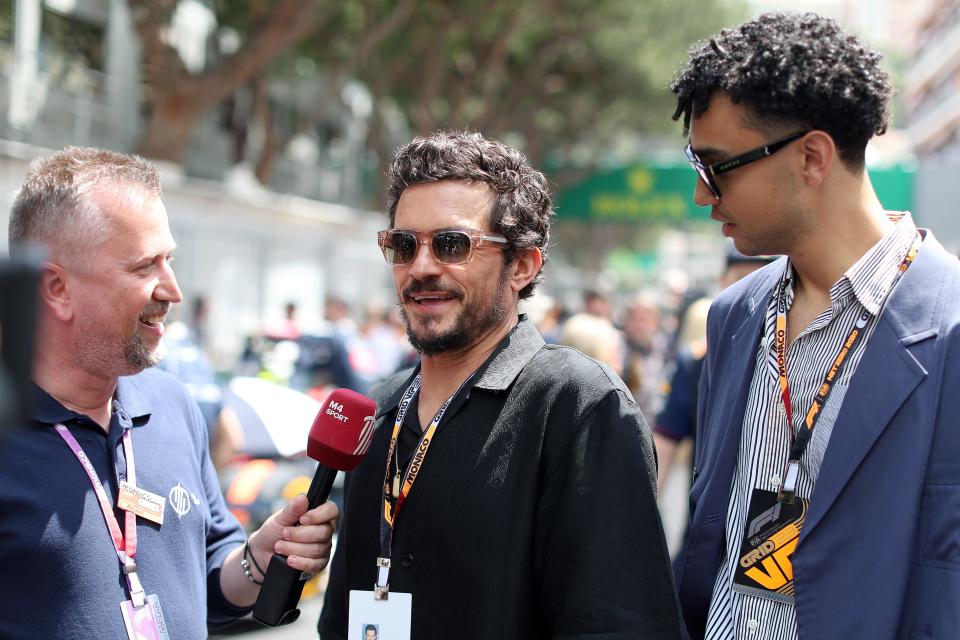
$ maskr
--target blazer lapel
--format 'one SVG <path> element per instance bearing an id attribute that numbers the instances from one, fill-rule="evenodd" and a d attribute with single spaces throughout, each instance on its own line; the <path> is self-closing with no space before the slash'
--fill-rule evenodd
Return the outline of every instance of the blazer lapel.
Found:
<path id="1" fill-rule="evenodd" d="M 733 394 L 727 398 L 719 398 L 711 402 L 709 409 L 712 415 L 704 415 L 704 420 L 711 426 L 704 432 L 709 435 L 710 443 L 698 443 L 698 447 L 705 446 L 710 450 L 718 451 L 716 461 L 710 465 L 711 472 L 704 489 L 702 503 L 717 512 L 708 514 L 719 519 L 725 511 L 729 501 L 729 493 L 739 451 L 747 399 L 754 372 L 758 344 L 770 294 L 782 270 L 782 262 L 778 261 L 779 268 L 767 267 L 767 277 L 760 277 L 747 299 L 746 313 L 735 332 L 717 352 L 718 363 L 714 375 L 717 379 L 710 384 Z M 726 384 L 725 380 L 736 381 L 733 385 Z"/>
<path id="2" fill-rule="evenodd" d="M 801 536 L 801 541 L 818 524 L 902 405 L 928 373 L 910 351 L 910 347 L 919 342 L 936 336 L 935 311 L 938 306 L 938 292 L 943 296 L 943 287 L 931 287 L 942 279 L 939 261 L 942 250 L 931 237 L 923 246 L 911 268 L 905 273 L 882 311 L 875 331 L 866 345 L 866 349 L 848 388 L 834 426 L 816 484 Z"/>

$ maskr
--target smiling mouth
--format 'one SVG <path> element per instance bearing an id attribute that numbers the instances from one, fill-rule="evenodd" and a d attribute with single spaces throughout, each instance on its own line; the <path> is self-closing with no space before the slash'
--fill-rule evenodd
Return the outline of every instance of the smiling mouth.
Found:
<path id="1" fill-rule="evenodd" d="M 144 324 L 151 327 L 158 327 L 163 325 L 165 319 L 165 315 L 158 316 L 148 316 L 142 317 L 138 320 Z"/>
<path id="2" fill-rule="evenodd" d="M 408 301 L 412 301 L 415 307 L 427 308 L 434 305 L 454 300 L 456 298 L 452 294 L 439 292 L 435 293 L 423 293 L 411 294 L 407 296 Z"/>
<path id="3" fill-rule="evenodd" d="M 158 328 L 163 326 L 168 310 L 169 309 L 153 309 L 148 312 L 142 314 L 139 318 L 139 322 L 149 327 Z"/>

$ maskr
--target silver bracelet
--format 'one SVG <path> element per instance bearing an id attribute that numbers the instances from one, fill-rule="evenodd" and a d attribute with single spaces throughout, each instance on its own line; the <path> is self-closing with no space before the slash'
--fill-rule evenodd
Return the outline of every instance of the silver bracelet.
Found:
<path id="1" fill-rule="evenodd" d="M 250 560 L 252 560 L 254 567 L 260 572 L 261 576 L 265 575 L 264 573 L 257 563 L 252 553 L 250 553 L 250 540 L 248 537 L 245 542 L 243 556 L 240 562 L 244 575 L 253 583 L 257 585 L 262 585 L 262 580 L 257 580 L 250 570 Z"/>

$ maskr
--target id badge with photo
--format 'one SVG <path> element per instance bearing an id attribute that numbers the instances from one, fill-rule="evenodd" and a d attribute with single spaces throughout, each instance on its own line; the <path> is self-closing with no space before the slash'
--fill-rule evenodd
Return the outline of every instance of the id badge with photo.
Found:
<path id="1" fill-rule="evenodd" d="M 347 640 L 410 640 L 411 632 L 412 594 L 391 592 L 386 600 L 375 600 L 373 591 L 350 590 Z"/>
<path id="2" fill-rule="evenodd" d="M 746 525 L 733 581 L 733 588 L 735 592 L 790 604 L 794 602 L 794 578 L 791 557 L 796 548 L 809 503 L 807 499 L 797 498 L 792 505 L 778 501 L 778 493 L 758 489 L 754 489 L 751 497 Z"/>
<path id="3" fill-rule="evenodd" d="M 120 606 L 129 640 L 170 640 L 158 598 L 156 594 L 146 596 L 144 606 L 138 608 L 129 600 L 122 602 Z"/>

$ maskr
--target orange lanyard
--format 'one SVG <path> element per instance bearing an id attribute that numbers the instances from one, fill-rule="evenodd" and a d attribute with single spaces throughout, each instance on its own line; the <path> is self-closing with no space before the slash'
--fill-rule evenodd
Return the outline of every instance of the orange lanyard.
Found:
<path id="1" fill-rule="evenodd" d="M 422 375 L 418 374 L 404 394 L 398 408 L 387 454 L 380 528 L 381 553 L 377 560 L 378 574 L 375 590 L 375 599 L 386 599 L 389 592 L 389 575 L 393 530 L 401 509 L 418 477 L 435 434 L 444 414 L 453 400 L 472 378 L 472 373 L 441 406 L 425 431 L 404 474 L 402 483 L 394 497 L 391 485 L 391 468 L 396 460 L 398 476 L 399 474 L 399 462 L 396 457 L 400 431 L 409 405 L 420 389 Z M 394 506 L 391 497 L 395 498 L 396 502 Z"/>
<path id="2" fill-rule="evenodd" d="M 791 445 L 787 466 L 779 492 L 779 498 L 782 502 L 793 503 L 799 474 L 799 462 L 808 445 L 815 427 L 839 376 L 850 355 L 862 339 L 871 316 L 870 312 L 865 309 L 856 320 L 853 327 L 844 340 L 813 400 L 805 415 L 803 423 L 794 436 L 789 385 L 787 373 L 787 346 L 786 342 L 787 324 L 786 293 L 782 287 L 776 301 L 777 313 L 776 318 L 775 343 L 779 384 L 791 440 Z M 912 263 L 920 247 L 921 241 L 917 236 L 899 267 L 896 279 L 891 286 L 891 291 L 899 279 Z"/>

